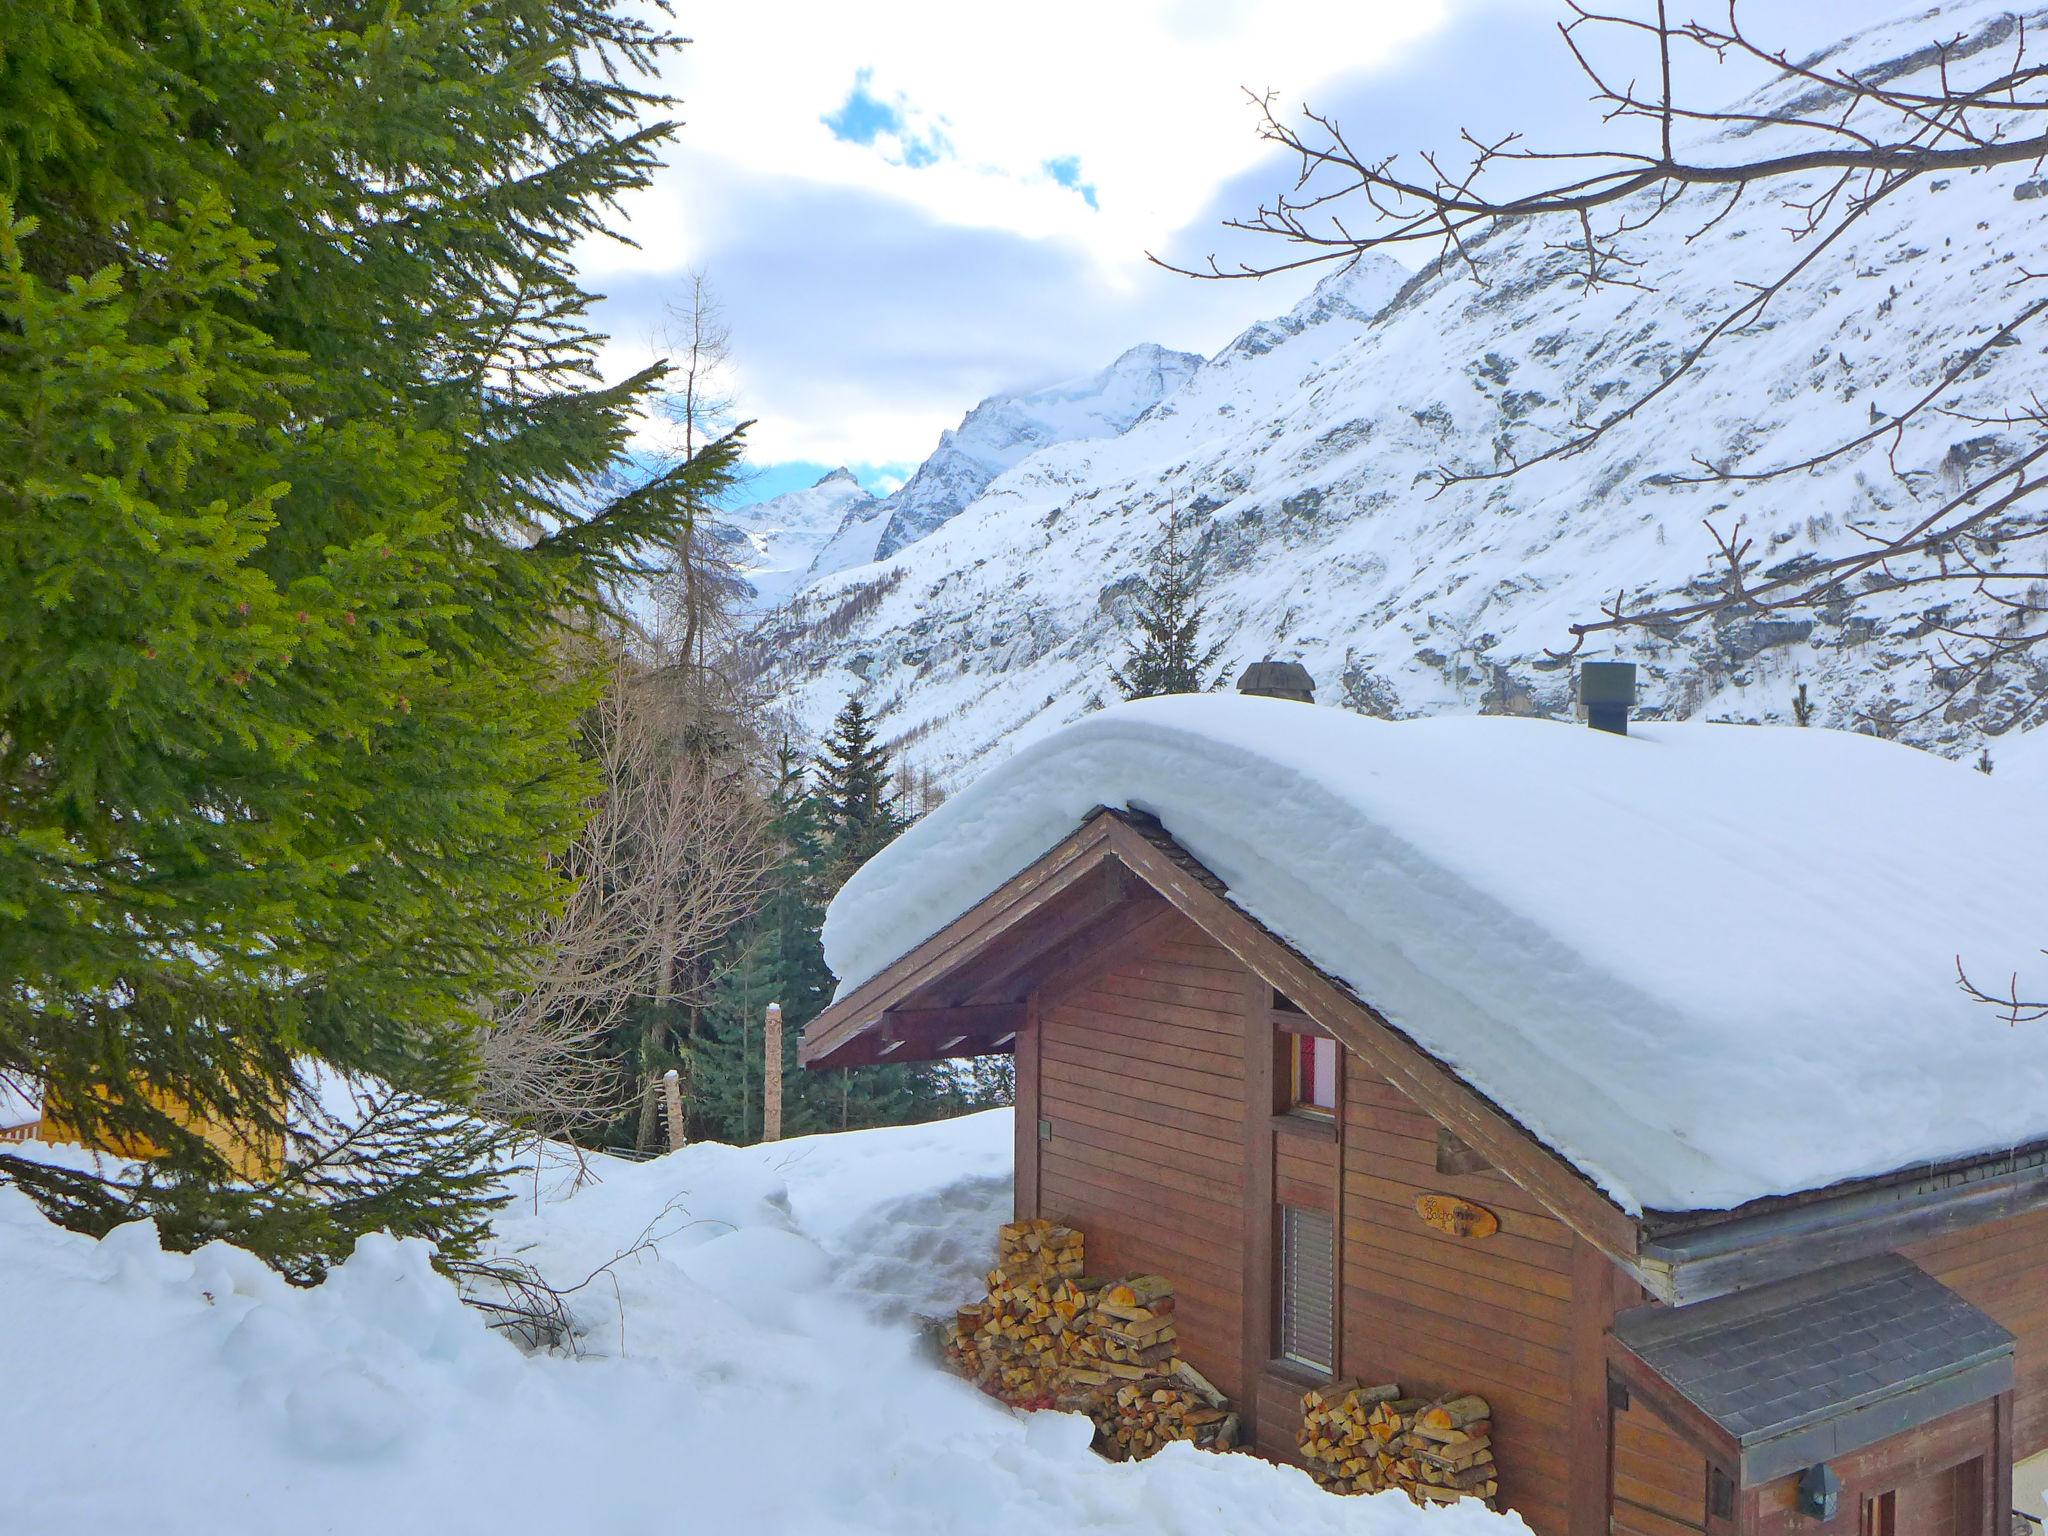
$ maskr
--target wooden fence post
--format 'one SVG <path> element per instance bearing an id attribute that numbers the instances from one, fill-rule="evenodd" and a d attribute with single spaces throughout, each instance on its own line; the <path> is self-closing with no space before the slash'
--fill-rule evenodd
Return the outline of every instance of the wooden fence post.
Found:
<path id="1" fill-rule="evenodd" d="M 678 1069 L 670 1068 L 665 1073 L 663 1079 L 664 1104 L 669 1146 L 670 1151 L 680 1150 L 685 1144 L 685 1134 L 683 1106 Z"/>
<path id="2" fill-rule="evenodd" d="M 770 1003 L 766 1010 L 764 1034 L 764 1094 L 763 1141 L 780 1140 L 782 1130 L 783 1070 L 783 1045 L 782 1012 L 779 1003 Z"/>

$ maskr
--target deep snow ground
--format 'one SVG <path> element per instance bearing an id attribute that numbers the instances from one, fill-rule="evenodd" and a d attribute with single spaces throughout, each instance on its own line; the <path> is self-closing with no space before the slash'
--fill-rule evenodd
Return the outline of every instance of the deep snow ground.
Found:
<path id="1" fill-rule="evenodd" d="M 731 1533 L 1109 1531 L 1174 1536 L 1284 1528 L 1300 1535 L 1521 1530 L 1520 1521 L 1472 1509 L 1418 1512 L 1399 1495 L 1332 1499 L 1295 1471 L 1177 1448 L 1145 1464 L 1112 1467 L 1088 1454 L 1086 1421 L 1062 1415 L 1015 1416 L 944 1373 L 926 1356 L 909 1318 L 970 1296 L 1009 1198 L 1010 1114 L 1001 1110 L 937 1125 L 815 1137 L 744 1150 L 705 1144 L 644 1165 L 597 1159 L 598 1181 L 573 1192 L 559 1163 L 502 1215 L 499 1245 L 565 1286 L 648 1237 L 653 1241 L 570 1298 L 582 1333 L 577 1357 L 525 1355 L 490 1332 L 430 1267 L 427 1245 L 372 1237 L 319 1288 L 293 1291 L 246 1254 L 219 1244 L 189 1256 L 163 1254 L 145 1223 L 96 1242 L 50 1226 L 18 1192 L 0 1187 L 0 1530 L 30 1536 L 91 1530 L 229 1536 L 340 1532 Z"/>

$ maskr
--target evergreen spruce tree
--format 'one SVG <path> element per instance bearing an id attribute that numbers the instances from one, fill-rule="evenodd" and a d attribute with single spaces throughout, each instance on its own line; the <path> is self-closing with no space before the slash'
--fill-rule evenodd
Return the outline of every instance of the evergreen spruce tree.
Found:
<path id="1" fill-rule="evenodd" d="M 764 1016 L 768 1003 L 780 1003 L 784 1022 L 784 1134 L 796 1135 L 932 1118 L 964 1104 L 943 1072 L 931 1066 L 883 1065 L 828 1072 L 807 1072 L 797 1065 L 798 1037 L 832 997 L 832 979 L 824 961 L 820 936 L 833 863 L 822 832 L 828 808 L 807 786 L 800 756 L 786 740 L 778 750 L 771 798 L 778 859 L 763 899 L 735 945 L 733 963 L 722 977 L 710 1015 L 708 1037 L 692 1052 L 692 1110 L 695 1132 L 743 1144 L 757 1139 L 763 1126 Z"/>
<path id="2" fill-rule="evenodd" d="M 1166 531 L 1138 588 L 1138 630 L 1121 665 L 1112 669 L 1111 679 L 1126 700 L 1162 695 L 1205 692 L 1216 683 L 1212 671 L 1224 648 L 1221 643 L 1204 650 L 1198 635 L 1204 610 L 1200 600 L 1201 572 L 1193 552 L 1183 545 L 1179 510 L 1169 514 Z"/>
<path id="3" fill-rule="evenodd" d="M 591 787 L 572 740 L 594 685 L 564 643 L 723 480 L 730 442 L 622 488 L 616 477 L 632 419 L 659 386 L 659 369 L 604 387 L 570 253 L 653 168 L 667 125 L 637 126 L 655 100 L 629 83 L 671 44 L 628 11 L 577 0 L 405 0 L 314 15 L 298 0 L 29 0 L 0 8 L 0 1075 L 37 1082 L 67 1119 L 104 1145 L 157 1151 L 138 1171 L 89 1172 L 0 1155 L 0 1172 L 60 1219 L 90 1231 L 149 1215 L 178 1246 L 228 1236 L 303 1279 L 373 1226 L 473 1245 L 489 1207 L 491 1133 L 436 1106 L 461 1103 L 474 1071 L 475 1001 L 518 985 L 520 937 L 559 893 L 556 866 Z M 307 1062 L 381 1086 L 337 1121 Z M 204 1132 L 210 1122 L 267 1151 L 256 1175 Z"/>
<path id="4" fill-rule="evenodd" d="M 891 792 L 892 773 L 886 752 L 877 744 L 874 729 L 858 696 L 850 696 L 836 717 L 818 765 L 826 842 L 831 860 L 831 888 L 834 892 L 858 867 L 879 852 L 908 825 Z"/>

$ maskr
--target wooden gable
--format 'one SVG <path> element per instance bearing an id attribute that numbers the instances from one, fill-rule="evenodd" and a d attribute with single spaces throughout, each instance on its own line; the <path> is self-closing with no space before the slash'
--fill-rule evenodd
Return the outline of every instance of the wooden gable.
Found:
<path id="1" fill-rule="evenodd" d="M 1007 1050 L 1023 1020 L 1002 1008 L 1020 1006 L 1036 987 L 1096 963 L 1170 911 L 1184 915 L 1314 1021 L 1597 1247 L 1625 1264 L 1634 1257 L 1638 1225 L 1576 1170 L 1397 1030 L 1365 1002 L 1229 901 L 1225 887 L 1147 817 L 1099 809 L 1081 828 L 964 914 L 832 1004 L 805 1031 L 799 1061 L 815 1068 Z"/>

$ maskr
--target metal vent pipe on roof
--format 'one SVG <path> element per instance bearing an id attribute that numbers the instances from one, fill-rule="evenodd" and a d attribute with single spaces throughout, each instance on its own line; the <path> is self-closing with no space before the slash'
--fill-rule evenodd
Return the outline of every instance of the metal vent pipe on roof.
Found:
<path id="1" fill-rule="evenodd" d="M 1587 722 L 1592 728 L 1626 736 L 1636 691 L 1636 665 L 1631 662 L 1586 662 L 1581 665 L 1579 677 L 1580 700 L 1585 709 Z"/>
<path id="2" fill-rule="evenodd" d="M 1301 663 L 1268 658 L 1249 665 L 1241 675 L 1236 690 L 1242 694 L 1277 698 L 1306 703 L 1314 703 L 1314 681 Z"/>

